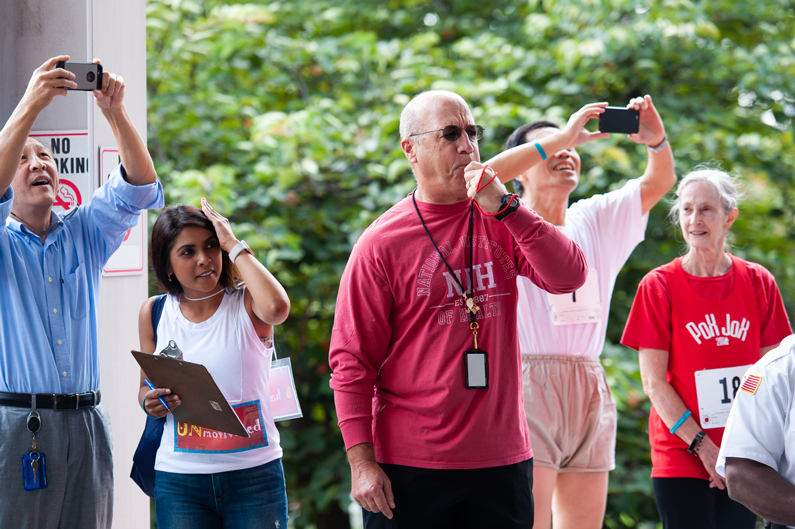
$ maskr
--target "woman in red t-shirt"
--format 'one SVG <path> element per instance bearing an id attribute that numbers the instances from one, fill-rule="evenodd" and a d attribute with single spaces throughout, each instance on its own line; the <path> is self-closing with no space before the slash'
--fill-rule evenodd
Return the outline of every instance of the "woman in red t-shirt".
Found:
<path id="1" fill-rule="evenodd" d="M 652 479 L 659 512 L 665 529 L 753 529 L 757 518 L 750 510 L 729 498 L 724 479 L 714 470 L 726 419 L 745 370 L 792 332 L 775 279 L 765 268 L 730 255 L 726 250 L 726 235 L 739 214 L 737 182 L 725 172 L 707 169 L 690 172 L 679 184 L 671 213 L 680 226 L 689 250 L 684 256 L 652 271 L 641 281 L 621 342 L 638 351 L 643 386 L 653 405 L 649 420 L 649 434 L 652 451 Z"/>

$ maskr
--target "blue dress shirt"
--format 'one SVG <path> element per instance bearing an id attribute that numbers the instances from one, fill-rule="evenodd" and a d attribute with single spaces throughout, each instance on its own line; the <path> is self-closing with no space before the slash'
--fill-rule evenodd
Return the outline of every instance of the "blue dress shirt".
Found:
<path id="1" fill-rule="evenodd" d="M 101 385 L 97 340 L 97 307 L 103 267 L 122 242 L 126 232 L 136 224 L 142 210 L 163 207 L 164 202 L 161 183 L 135 186 L 126 181 L 123 167 L 119 164 L 106 184 L 96 190 L 90 202 L 53 217 L 54 226 L 42 245 L 40 237 L 9 216 L 12 208 L 13 191 L 10 186 L 0 200 L 0 391 L 31 393 L 75 393 L 96 390 Z M 137 325 L 130 321 L 112 323 L 116 325 Z"/>

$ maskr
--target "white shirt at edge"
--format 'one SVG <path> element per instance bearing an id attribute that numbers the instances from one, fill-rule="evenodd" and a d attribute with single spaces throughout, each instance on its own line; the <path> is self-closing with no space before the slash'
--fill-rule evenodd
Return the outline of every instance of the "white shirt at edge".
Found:
<path id="1" fill-rule="evenodd" d="M 764 464 L 774 469 L 791 483 L 795 484 L 795 434 L 792 427 L 795 413 L 795 334 L 783 340 L 777 348 L 769 352 L 746 372 L 743 381 L 751 374 L 762 378 L 755 394 L 740 390 L 738 391 L 729 416 L 716 466 L 717 473 L 725 477 L 726 457 L 746 458 Z"/>

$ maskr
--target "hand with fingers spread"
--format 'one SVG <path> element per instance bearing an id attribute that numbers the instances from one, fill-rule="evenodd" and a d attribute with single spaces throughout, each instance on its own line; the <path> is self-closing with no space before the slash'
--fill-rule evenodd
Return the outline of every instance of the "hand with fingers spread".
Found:
<path id="1" fill-rule="evenodd" d="M 201 198 L 201 206 L 202 210 L 206 216 L 212 223 L 215 229 L 221 248 L 228 253 L 238 244 L 239 240 L 235 237 L 228 219 L 222 216 L 211 207 L 205 198 Z"/>
<path id="2" fill-rule="evenodd" d="M 660 145 L 665 137 L 665 129 L 661 118 L 652 101 L 651 96 L 647 95 L 643 97 L 637 97 L 632 99 L 626 107 L 631 108 L 639 111 L 639 129 L 638 133 L 629 135 L 629 138 L 636 143 L 654 146 Z"/>
<path id="3" fill-rule="evenodd" d="M 124 79 L 119 75 L 107 72 L 103 72 L 102 86 L 102 90 L 94 90 L 93 92 L 97 105 L 102 111 L 113 110 L 122 108 L 123 104 L 125 85 Z M 100 64 L 100 59 L 94 59 L 93 64 Z"/>
<path id="4" fill-rule="evenodd" d="M 565 148 L 573 148 L 586 143 L 596 140 L 610 137 L 608 133 L 594 132 L 590 132 L 584 128 L 587 122 L 598 117 L 609 104 L 605 102 L 587 104 L 570 117 L 566 126 L 562 129 L 560 134 L 565 138 L 566 144 Z"/>
<path id="5" fill-rule="evenodd" d="M 391 482 L 383 470 L 375 460 L 373 445 L 368 443 L 363 443 L 350 448 L 348 452 L 348 457 L 351 468 L 351 475 L 352 495 L 354 499 L 360 506 L 369 511 L 375 513 L 382 512 L 387 518 L 392 519 L 395 505 Z"/>
<path id="6" fill-rule="evenodd" d="M 72 72 L 59 68 L 54 68 L 59 61 L 68 61 L 68 54 L 51 58 L 34 71 L 22 100 L 26 104 L 30 105 L 34 111 L 39 112 L 48 106 L 57 95 L 67 96 L 67 88 L 77 88 L 77 84 L 72 80 L 76 77 Z"/>
<path id="7" fill-rule="evenodd" d="M 505 186 L 496 178 L 494 169 L 482 163 L 473 161 L 466 166 L 464 175 L 469 198 L 475 200 L 483 210 L 489 213 L 495 213 L 500 210 L 502 197 L 508 192 Z"/>
<path id="8" fill-rule="evenodd" d="M 177 395 L 172 395 L 170 388 L 156 388 L 144 394 L 144 409 L 147 414 L 153 417 L 159 418 L 166 415 L 181 404 L 181 398 Z M 160 401 L 161 397 L 169 408 L 167 410 Z"/>

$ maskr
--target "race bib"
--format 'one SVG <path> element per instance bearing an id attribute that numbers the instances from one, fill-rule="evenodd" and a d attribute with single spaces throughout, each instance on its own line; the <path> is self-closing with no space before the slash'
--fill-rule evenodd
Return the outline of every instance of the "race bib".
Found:
<path id="1" fill-rule="evenodd" d="M 558 326 L 586 323 L 598 323 L 603 321 L 603 314 L 599 290 L 598 275 L 595 269 L 589 267 L 586 281 L 581 288 L 570 294 L 564 294 L 558 295 L 547 293 L 547 299 L 550 305 L 550 315 L 553 325 Z"/>
<path id="2" fill-rule="evenodd" d="M 232 407 L 251 437 L 246 438 L 176 421 L 174 425 L 175 452 L 200 452 L 227 453 L 238 452 L 268 446 L 267 437 L 264 430 L 264 423 L 260 407 L 260 400 L 252 401 Z"/>
<path id="3" fill-rule="evenodd" d="M 696 371 L 695 376 L 697 394 L 701 429 L 725 427 L 732 404 L 741 385 L 742 378 L 745 372 L 751 365 Z"/>

